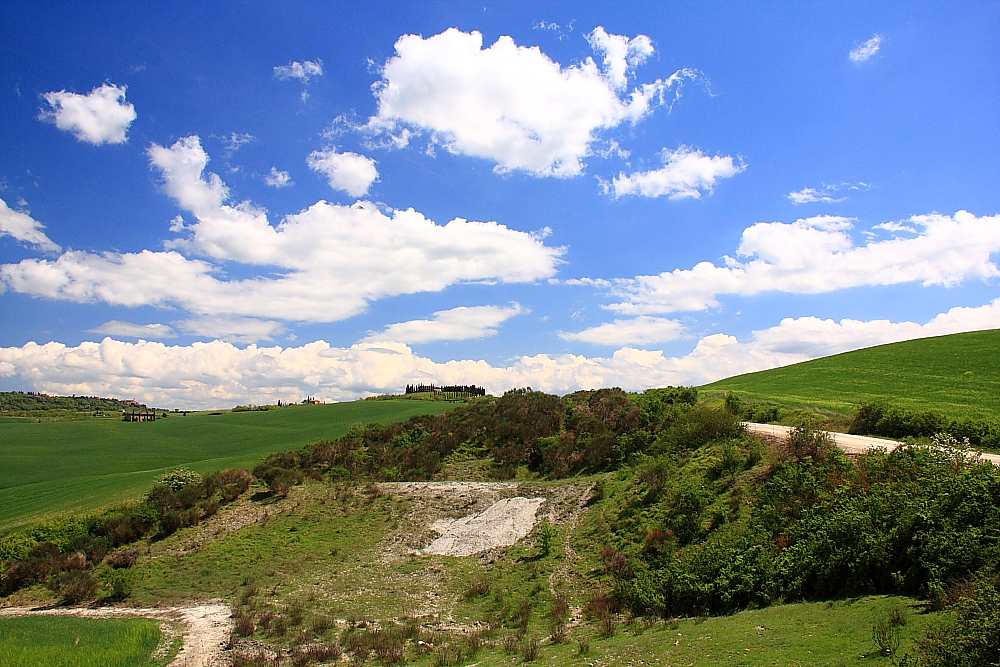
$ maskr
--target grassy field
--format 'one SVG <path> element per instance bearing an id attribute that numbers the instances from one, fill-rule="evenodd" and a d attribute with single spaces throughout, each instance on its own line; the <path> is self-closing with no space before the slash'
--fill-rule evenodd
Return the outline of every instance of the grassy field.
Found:
<path id="1" fill-rule="evenodd" d="M 1000 329 L 915 340 L 873 347 L 761 372 L 740 375 L 700 387 L 702 391 L 710 394 L 731 391 L 746 399 L 772 401 L 789 408 L 812 407 L 846 413 L 862 401 L 882 401 L 910 409 L 936 411 L 953 418 L 967 417 L 985 419 L 1000 418 Z"/>
<path id="2" fill-rule="evenodd" d="M 64 616 L 0 617 L 0 666 L 10 667 L 156 667 L 165 663 L 168 656 L 152 657 L 161 637 L 160 627 L 153 621 L 133 618 L 107 619 L 80 618 Z"/>
<path id="3" fill-rule="evenodd" d="M 901 609 L 907 623 L 899 629 L 899 655 L 912 650 L 913 644 L 936 620 L 935 615 L 923 613 L 921 605 L 912 599 L 893 596 L 879 596 L 827 603 L 807 603 L 783 605 L 743 612 L 724 617 L 647 622 L 643 619 L 619 624 L 614 637 L 602 638 L 589 628 L 571 634 L 567 643 L 541 645 L 536 663 L 557 666 L 600 665 L 649 665 L 705 667 L 722 665 L 730 667 L 838 667 L 861 664 L 882 667 L 894 664 L 894 658 L 879 655 L 872 638 L 872 623 L 896 609 Z M 511 657 L 496 649 L 480 654 L 478 665 L 485 667 L 511 664 Z M 581 642 L 590 648 L 580 656 Z"/>
<path id="4" fill-rule="evenodd" d="M 255 412 L 201 412 L 186 416 L 175 415 L 150 423 L 127 423 L 116 419 L 35 423 L 0 423 L 0 531 L 60 513 L 88 511 L 145 492 L 156 476 L 182 464 L 203 473 L 235 466 L 252 466 L 264 455 L 277 450 L 297 448 L 311 441 L 342 435 L 352 423 L 403 421 L 416 414 L 437 414 L 454 407 L 454 403 L 422 401 L 388 400 L 291 407 L 279 410 Z"/>

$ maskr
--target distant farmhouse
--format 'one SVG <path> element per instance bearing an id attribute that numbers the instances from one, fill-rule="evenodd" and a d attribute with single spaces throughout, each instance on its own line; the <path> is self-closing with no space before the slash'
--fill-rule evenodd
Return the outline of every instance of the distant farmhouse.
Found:
<path id="1" fill-rule="evenodd" d="M 461 385 L 441 386 L 418 384 L 420 385 L 408 385 L 406 387 L 405 394 L 431 393 L 449 395 L 458 398 L 467 398 L 481 396 L 485 396 L 486 392 L 484 388 L 473 385 Z"/>

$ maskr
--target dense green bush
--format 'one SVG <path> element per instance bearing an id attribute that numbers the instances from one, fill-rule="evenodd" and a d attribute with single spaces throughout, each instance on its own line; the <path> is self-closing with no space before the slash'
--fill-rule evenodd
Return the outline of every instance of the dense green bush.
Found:
<path id="1" fill-rule="evenodd" d="M 880 436 L 895 438 L 918 437 L 929 437 L 938 433 L 947 433 L 959 439 L 968 439 L 970 444 L 977 448 L 1000 449 L 1000 424 L 991 421 L 968 419 L 950 419 L 931 411 L 914 411 L 880 403 L 863 403 L 856 409 L 849 427 L 849 432 L 854 434 Z"/>
<path id="2" fill-rule="evenodd" d="M 680 422 L 689 430 L 706 419 L 684 420 L 697 401 L 696 389 L 669 387 L 631 395 L 617 388 L 575 392 L 562 398 L 529 389 L 512 390 L 497 398 L 492 396 L 473 399 L 451 411 L 437 416 L 417 416 L 404 423 L 355 425 L 341 438 L 317 442 L 295 451 L 278 452 L 265 458 L 253 471 L 257 478 L 291 480 L 287 474 L 279 478 L 278 469 L 298 471 L 307 476 L 337 480 L 413 481 L 430 479 L 440 471 L 442 461 L 451 454 L 462 449 L 478 452 L 492 463 L 491 473 L 495 479 L 511 479 L 520 465 L 551 478 L 612 469 L 647 450 L 656 440 Z M 722 433 L 738 433 L 739 421 L 716 410 L 707 412 L 715 419 L 693 436 L 703 441 Z M 672 437 L 680 441 L 688 436 L 678 431 Z"/>
<path id="3" fill-rule="evenodd" d="M 950 619 L 943 622 L 918 643 L 916 656 L 906 656 L 897 664 L 908 667 L 1000 667 L 1000 578 L 995 565 L 971 579 L 957 582 L 948 593 L 945 601 L 946 605 L 953 613 Z"/>
<path id="4" fill-rule="evenodd" d="M 937 448 L 903 447 L 890 454 L 860 456 L 855 464 L 815 435 L 803 430 L 786 447 L 774 443 L 758 465 L 743 474 L 718 475 L 728 445 L 733 462 L 753 451 L 751 443 L 710 444 L 682 459 L 657 459 L 622 473 L 631 492 L 613 497 L 607 523 L 617 528 L 611 538 L 630 559 L 630 566 L 618 568 L 614 583 L 617 598 L 636 613 L 682 614 L 719 613 L 786 600 L 813 600 L 893 591 L 937 600 L 949 586 L 1000 559 L 1000 469 Z"/>

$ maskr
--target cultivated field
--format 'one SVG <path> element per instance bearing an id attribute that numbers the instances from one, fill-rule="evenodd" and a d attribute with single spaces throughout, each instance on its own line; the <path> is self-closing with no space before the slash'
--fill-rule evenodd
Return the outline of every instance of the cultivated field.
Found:
<path id="1" fill-rule="evenodd" d="M 775 369 L 732 377 L 701 387 L 705 393 L 732 391 L 749 400 L 767 400 L 789 408 L 810 407 L 846 413 L 863 401 L 882 401 L 912 410 L 932 410 L 953 418 L 996 419 L 1000 411 L 1000 329 L 908 341 L 858 350 Z"/>
<path id="2" fill-rule="evenodd" d="M 182 464 L 202 473 L 238 466 L 253 466 L 266 454 L 277 450 L 296 448 L 313 441 L 341 436 L 352 423 L 395 422 L 417 414 L 437 414 L 453 407 L 454 403 L 424 401 L 388 400 L 301 406 L 257 412 L 212 411 L 183 415 L 174 414 L 152 423 L 125 423 L 116 418 L 42 423 L 0 423 L 0 531 L 62 512 L 84 512 L 146 492 L 155 477 Z"/>
<path id="3" fill-rule="evenodd" d="M 7 667 L 37 667 L 56 664 L 60 667 L 160 667 L 177 651 L 169 651 L 170 641 L 165 642 L 163 655 L 157 657 L 157 648 L 162 639 L 159 623 L 141 618 L 98 619 L 64 616 L 38 616 L 34 617 L 0 617 L 0 665 Z"/>

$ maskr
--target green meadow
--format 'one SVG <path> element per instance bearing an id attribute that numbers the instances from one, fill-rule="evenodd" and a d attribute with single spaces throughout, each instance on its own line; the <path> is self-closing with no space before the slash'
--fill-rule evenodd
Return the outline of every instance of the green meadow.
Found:
<path id="1" fill-rule="evenodd" d="M 58 514 L 85 512 L 147 492 L 155 477 L 182 464 L 202 473 L 233 467 L 255 465 L 263 455 L 277 450 L 297 448 L 307 443 L 344 434 L 352 423 L 403 421 L 416 414 L 436 414 L 454 407 L 454 403 L 404 400 L 386 400 L 289 407 L 277 410 L 253 412 L 212 411 L 184 415 L 174 414 L 152 423 L 128 423 L 115 419 L 29 423 L 0 423 L 0 531 Z"/>
<path id="2" fill-rule="evenodd" d="M 765 371 L 735 376 L 699 388 L 706 393 L 734 392 L 744 399 L 770 401 L 788 408 L 810 407 L 847 414 L 861 402 L 879 401 L 914 410 L 932 410 L 952 418 L 994 419 L 1000 416 L 1000 329 L 920 339 L 868 348 Z"/>
<path id="3" fill-rule="evenodd" d="M 0 617 L 0 665 L 10 667 L 156 667 L 165 663 L 176 651 L 158 658 L 153 655 L 161 639 L 161 631 L 158 623 L 146 619 L 130 618 L 108 619 L 81 618 L 65 616 Z"/>

